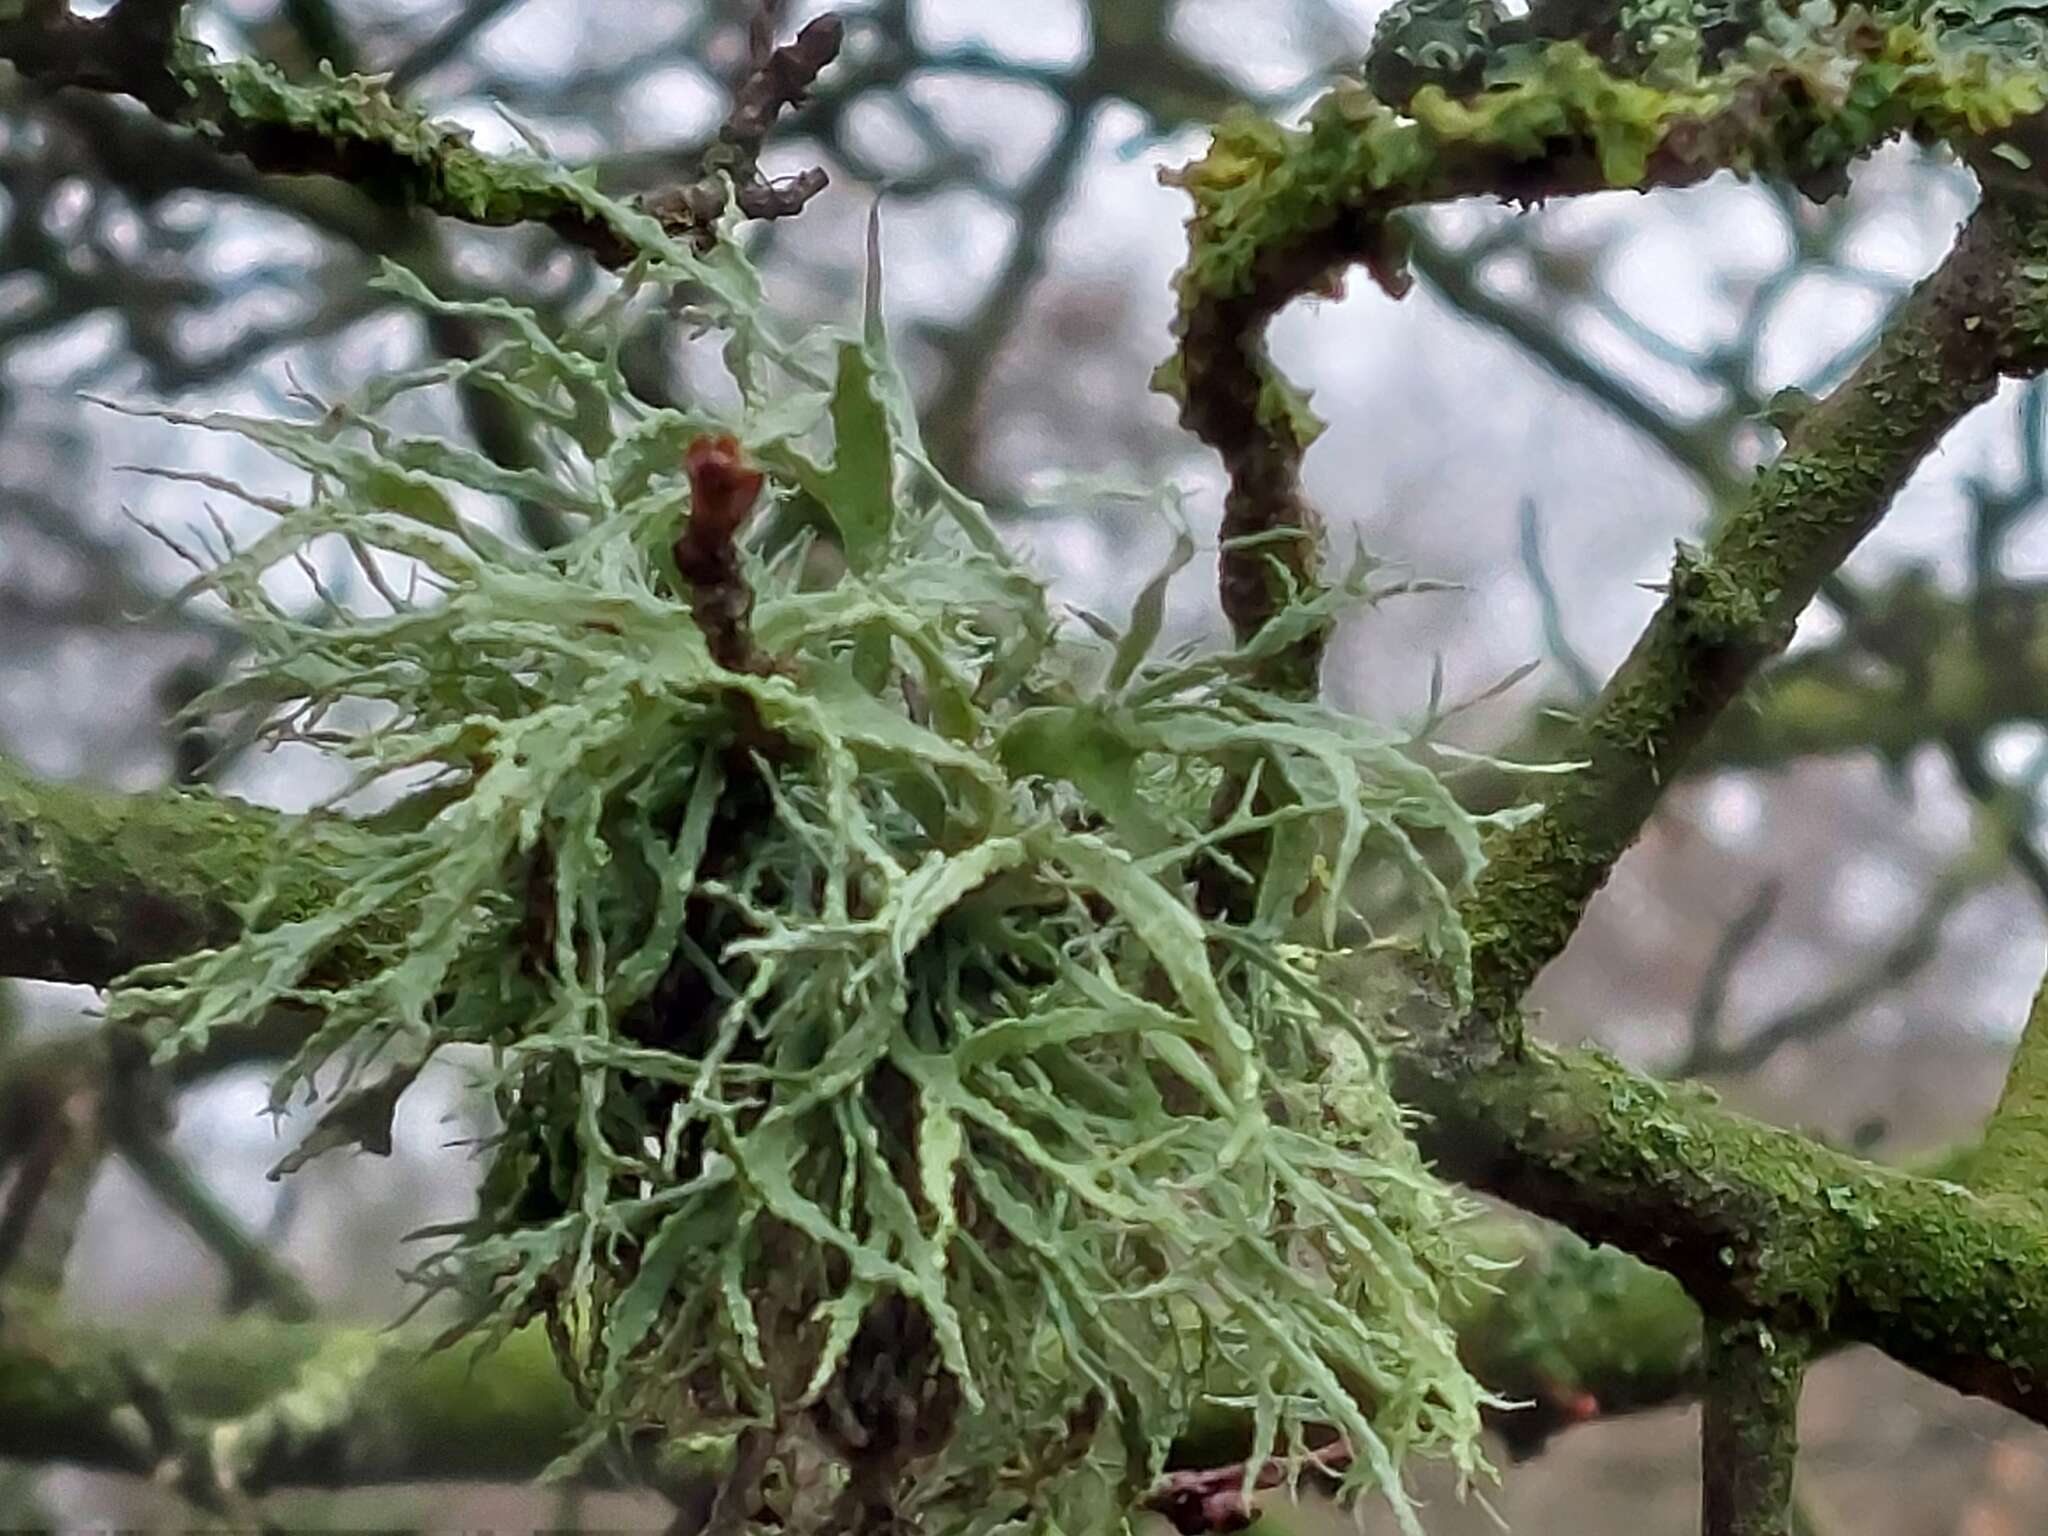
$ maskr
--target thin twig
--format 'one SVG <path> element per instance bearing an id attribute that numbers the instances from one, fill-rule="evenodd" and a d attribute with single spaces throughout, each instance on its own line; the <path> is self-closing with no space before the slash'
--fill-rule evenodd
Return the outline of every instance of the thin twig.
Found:
<path id="1" fill-rule="evenodd" d="M 115 1132 L 114 1143 L 121 1156 L 163 1206 L 223 1263 L 229 1282 L 228 1310 L 232 1312 L 258 1303 L 283 1321 L 309 1321 L 316 1313 L 315 1302 L 303 1282 L 234 1216 L 202 1178 L 157 1136 Z"/>
<path id="2" fill-rule="evenodd" d="M 1943 929 L 1967 897 L 1984 886 L 1989 875 L 1984 858 L 1969 852 L 1937 878 L 1917 913 L 1893 941 L 1843 981 L 1818 996 L 1777 1013 L 1730 1044 L 1722 1041 L 1718 1027 L 1700 1028 L 1702 1008 L 1719 1003 L 1719 988 L 1711 1001 L 1704 987 L 1689 1048 L 1667 1076 L 1739 1075 L 1759 1070 L 1778 1052 L 1796 1044 L 1810 1044 L 1848 1025 L 1870 1004 L 1923 970 L 1935 958 Z M 1744 948 L 1760 934 L 1745 938 Z"/>
<path id="3" fill-rule="evenodd" d="M 390 72 L 389 87 L 394 96 L 400 95 L 458 55 L 469 41 L 520 0 L 471 0 L 460 11 L 432 34 Z"/>
<path id="4" fill-rule="evenodd" d="M 1668 1073 L 1675 1076 L 1695 1075 L 1719 1052 L 1729 985 L 1739 966 L 1763 936 L 1776 912 L 1784 888 L 1777 879 L 1764 880 L 1751 900 L 1723 932 L 1708 963 L 1689 1020 L 1689 1050 Z"/>
<path id="5" fill-rule="evenodd" d="M 1519 510 L 1519 552 L 1524 572 L 1538 600 L 1548 653 L 1564 672 L 1578 702 L 1590 701 L 1600 690 L 1596 674 L 1571 643 L 1565 631 L 1561 600 L 1546 568 L 1537 505 L 1533 497 L 1523 497 Z"/>

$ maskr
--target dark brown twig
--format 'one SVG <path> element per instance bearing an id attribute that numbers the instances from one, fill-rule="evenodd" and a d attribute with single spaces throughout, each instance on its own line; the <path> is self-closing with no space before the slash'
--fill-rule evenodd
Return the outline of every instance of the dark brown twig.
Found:
<path id="1" fill-rule="evenodd" d="M 699 178 L 648 195 L 646 208 L 667 223 L 686 217 L 701 233 L 712 230 L 725 209 L 728 191 L 747 218 L 770 220 L 795 215 L 828 184 L 823 168 L 810 167 L 786 179 L 772 182 L 759 173 L 759 159 L 769 134 L 783 112 L 802 103 L 821 72 L 837 57 L 844 40 L 844 23 L 831 12 L 808 23 L 788 45 L 771 46 L 776 7 L 769 6 L 757 17 L 749 30 L 754 66 L 736 89 L 734 104 L 714 144 L 704 155 Z"/>

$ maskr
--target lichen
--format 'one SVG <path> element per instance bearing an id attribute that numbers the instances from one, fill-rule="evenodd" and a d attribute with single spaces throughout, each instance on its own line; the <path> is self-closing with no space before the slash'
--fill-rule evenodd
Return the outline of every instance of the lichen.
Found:
<path id="1" fill-rule="evenodd" d="M 274 736 L 320 739 L 353 771 L 349 795 L 409 783 L 412 795 L 332 844 L 331 887 L 257 892 L 237 940 L 128 977 L 108 1006 L 172 1057 L 286 1003 L 322 1021 L 276 1082 L 275 1107 L 323 1081 L 332 1104 L 312 1144 L 383 1144 L 392 1105 L 436 1051 L 484 1045 L 503 1122 L 476 1217 L 420 1279 L 456 1293 L 487 1339 L 538 1313 L 593 1411 L 584 1457 L 646 1425 L 779 1468 L 757 1496 L 797 1527 L 844 1530 L 878 1501 L 922 1510 L 927 1529 L 1114 1529 L 1149 1487 L 1175 1434 L 1206 1397 L 1254 1404 L 1256 1457 L 1303 1448 L 1311 1425 L 1338 1425 L 1357 1453 L 1348 1491 L 1382 1490 L 1413 1529 L 1400 1469 L 1410 1453 L 1440 1452 L 1475 1471 L 1480 1403 L 1441 1303 L 1468 1271 L 1458 1198 L 1426 1173 L 1385 1079 L 1386 1021 L 1324 972 L 1367 927 L 1352 874 L 1376 862 L 1402 898 L 1374 921 L 1463 980 L 1470 957 L 1453 905 L 1478 868 L 1484 829 L 1387 731 L 1257 686 L 1266 655 L 1374 593 L 1372 566 L 1293 604 L 1255 645 L 1207 654 L 1153 657 L 1175 556 L 1120 634 L 1075 635 L 981 513 L 932 470 L 881 322 L 784 338 L 736 250 L 702 256 L 601 199 L 594 210 L 642 240 L 645 281 L 689 284 L 729 328 L 742 407 L 729 418 L 644 405 L 617 372 L 617 309 L 560 338 L 508 304 L 452 304 L 393 269 L 384 281 L 499 334 L 485 357 L 391 380 L 304 423 L 157 413 L 251 438 L 317 478 L 311 498 L 193 582 L 229 604 L 258 657 L 223 700 L 272 712 Z M 507 473 L 468 449 L 398 437 L 377 415 L 396 396 L 484 373 L 529 400 L 564 465 L 545 493 L 582 531 L 546 555 L 511 546 L 463 513 L 455 489 L 504 495 Z M 772 501 L 806 496 L 832 521 L 847 571 L 822 589 L 797 550 L 733 541 L 762 481 Z M 356 562 L 371 611 L 281 612 L 264 582 L 273 566 L 325 546 Z M 1235 919 L 1196 909 L 1191 871 L 1252 830 L 1269 836 Z M 712 569 L 749 631 L 721 646 L 690 587 Z M 1270 787 L 1218 829 L 1208 811 L 1226 773 Z M 368 706 L 376 723 L 348 733 L 322 723 Z M 712 464 L 725 466 L 719 509 L 700 506 Z"/>

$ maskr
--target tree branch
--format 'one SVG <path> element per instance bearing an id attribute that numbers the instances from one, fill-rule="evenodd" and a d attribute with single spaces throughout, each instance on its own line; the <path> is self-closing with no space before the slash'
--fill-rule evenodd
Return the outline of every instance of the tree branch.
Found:
<path id="1" fill-rule="evenodd" d="M 1702 1451 L 1702 1536 L 1791 1536 L 1793 1479 L 1797 1442 L 1797 1410 L 1808 1350 L 1803 1339 L 1781 1336 L 1759 1322 L 1745 1321 L 1710 1325 L 1707 1332 Z"/>
<path id="2" fill-rule="evenodd" d="M 59 1320 L 51 1309 L 11 1293 L 0 1330 L 0 1456 L 149 1475 L 155 1471 L 156 1453 L 132 1419 L 129 1362 L 136 1362 L 161 1389 L 176 1421 L 220 1425 L 258 1415 L 281 1396 L 348 1361 L 353 1375 L 372 1359 L 367 1379 L 351 1381 L 351 1411 L 313 1438 L 273 1433 L 261 1447 L 244 1443 L 240 1485 L 245 1494 L 282 1486 L 334 1487 L 448 1478 L 528 1480 L 570 1445 L 581 1416 L 539 1329 L 514 1334 L 500 1350 L 475 1362 L 461 1349 L 423 1355 L 417 1343 L 396 1345 L 376 1330 L 285 1324 L 253 1316 L 217 1322 L 195 1341 L 153 1340 Z"/>
<path id="3" fill-rule="evenodd" d="M 135 1473 L 154 1473 L 158 1451 L 136 1433 L 128 1406 L 138 1373 L 161 1398 L 161 1418 L 184 1429 L 175 1439 L 204 1444 L 211 1425 L 257 1422 L 282 1394 L 306 1387 L 340 1361 L 351 1366 L 347 1411 L 331 1417 L 318 1435 L 244 1442 L 236 1459 L 239 1492 L 455 1478 L 528 1481 L 570 1444 L 582 1420 L 540 1328 L 523 1329 L 492 1353 L 424 1352 L 428 1335 L 391 1336 L 339 1325 L 313 1326 L 250 1315 L 214 1324 L 194 1341 L 98 1328 L 62 1319 L 47 1303 L 14 1289 L 0 1306 L 0 1458 Z M 1518 1454 L 1532 1454 L 1552 1437 L 1593 1417 L 1658 1406 L 1691 1394 L 1699 1383 L 1699 1317 L 1672 1282 L 1610 1250 L 1591 1250 L 1567 1236 L 1553 1243 L 1501 1226 L 1497 1252 L 1525 1259 L 1459 1321 L 1469 1365 L 1495 1389 L 1532 1400 L 1528 1408 L 1503 1411 L 1492 1420 Z M 1226 1483 L 1252 1444 L 1250 1417 L 1234 1410 L 1205 1414 L 1172 1451 L 1178 1468 L 1229 1468 L 1197 1477 L 1205 1485 Z"/>
<path id="4" fill-rule="evenodd" d="M 1926 1374 L 2048 1422 L 2048 1384 L 2037 1383 L 2028 1363 L 2048 1358 L 2048 1219 L 2030 1207 L 1972 1194 L 1954 1183 L 1882 1169 L 1717 1108 L 1697 1091 L 1662 1086 L 1597 1055 L 1531 1049 L 1519 1059 L 1472 1051 L 1434 1028 L 1421 1031 L 1396 1063 L 1401 1096 L 1429 1114 L 1421 1139 L 1448 1174 L 1673 1273 L 1699 1303 L 1720 1313 L 1793 1316 L 1838 1339 L 1870 1343 Z M 327 888 L 331 840 L 358 835 L 343 822 L 295 820 L 214 797 L 166 792 L 136 796 L 39 786 L 0 763 L 0 915 L 0 971 L 100 984 L 179 943 L 226 941 L 234 918 L 219 891 L 247 899 L 267 870 L 297 910 L 312 910 Z M 64 965 L 48 964 L 49 945 L 22 932 L 56 933 Z M 139 907 L 151 915 L 145 930 L 121 918 Z"/>
<path id="5" fill-rule="evenodd" d="M 2033 1003 L 2015 1051 L 1999 1101 L 1987 1123 L 1982 1143 L 1966 1174 L 1970 1185 L 1987 1193 L 2008 1192 L 2038 1203 L 2048 1196 L 2048 978 L 2044 981 Z"/>
<path id="6" fill-rule="evenodd" d="M 394 99 L 384 81 L 328 72 L 312 83 L 293 83 L 260 61 L 221 61 L 178 31 L 182 0 L 126 0 L 102 17 L 84 20 L 64 6 L 28 6 L 0 24 L 0 52 L 24 77 L 50 88 L 73 87 L 132 96 L 160 118 L 197 131 L 263 173 L 338 177 L 383 198 L 483 226 L 544 225 L 612 267 L 626 264 L 636 249 L 630 234 L 593 206 L 577 184 L 539 161 L 490 156 L 476 149 L 467 130 L 439 123 Z M 724 172 L 731 170 L 742 210 L 754 218 L 793 214 L 824 185 L 821 170 L 772 186 L 754 174 L 752 157 L 774 116 L 808 87 L 836 53 L 843 33 L 836 18 L 824 17 L 770 56 L 745 82 L 734 122 L 754 138 L 722 139 L 699 180 L 642 201 L 672 235 L 701 238 L 725 208 Z"/>
<path id="7" fill-rule="evenodd" d="M 317 1311 L 312 1297 L 298 1276 L 245 1228 L 208 1185 L 158 1136 L 132 1131 L 124 1125 L 111 1128 L 114 1147 L 156 1198 L 221 1262 L 228 1280 L 228 1310 L 235 1313 L 252 1304 L 262 1304 L 283 1322 L 309 1321 Z"/>
<path id="8" fill-rule="evenodd" d="M 1511 1017 L 1530 981 L 1560 952 L 1621 853 L 1632 843 L 1664 789 L 1762 663 L 1783 650 L 1820 584 L 1878 522 L 1907 478 L 1953 424 L 1993 394 L 2001 375 L 2039 368 L 2038 331 L 2048 304 L 2022 272 L 2048 249 L 2048 217 L 1991 203 L 1979 210 L 1940 269 L 1917 289 L 1852 376 L 1799 423 L 1782 454 L 1701 552 L 1680 547 L 1663 604 L 1566 749 L 1587 768 L 1550 786 L 1545 811 L 1498 841 L 1466 913 L 1475 946 L 1475 1012 L 1512 1039 Z"/>
<path id="9" fill-rule="evenodd" d="M 320 908 L 335 887 L 322 865 L 359 833 L 338 818 L 292 818 L 200 791 L 126 796 L 39 781 L 0 755 L 0 975 L 100 986 L 138 965 L 230 942 L 241 927 L 236 908 L 255 897 L 269 869 L 275 869 L 286 909 L 305 915 Z"/>
<path id="10" fill-rule="evenodd" d="M 2048 1385 L 2034 1370 L 2048 1349 L 2048 1226 L 2041 1211 L 1939 1178 L 1887 1169 L 1722 1109 L 1699 1088 L 1658 1084 L 1593 1051 L 1558 1052 L 1531 1043 L 1520 1057 L 1500 1058 L 1466 1041 L 1419 1044 L 1395 1058 L 1397 1093 L 1427 1115 L 1418 1140 L 1445 1174 L 1667 1271 L 1711 1316 L 1769 1318 L 1788 1330 L 1874 1346 L 1914 1370 L 2048 1424 Z"/>

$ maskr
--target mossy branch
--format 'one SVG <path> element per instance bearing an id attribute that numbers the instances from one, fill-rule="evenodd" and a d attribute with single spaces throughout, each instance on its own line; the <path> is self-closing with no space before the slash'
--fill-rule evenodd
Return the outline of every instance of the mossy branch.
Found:
<path id="1" fill-rule="evenodd" d="M 1710 1528 L 1747 1536 L 1783 1504 L 1794 1381 L 1762 1369 L 1763 1320 L 1801 1340 L 1870 1342 L 1917 1369 L 2048 1422 L 2033 1364 L 2048 1357 L 2048 1213 L 2031 1203 L 1871 1167 L 1650 1083 L 1595 1056 L 1560 1056 L 1522 1043 L 1513 1016 L 1529 980 L 1556 954 L 1666 783 L 1938 438 L 2007 374 L 2038 370 L 2048 341 L 2048 214 L 2008 185 L 1991 194 L 1947 263 L 1911 300 L 1862 369 L 1796 427 L 1784 455 L 1701 553 L 1681 552 L 1663 610 L 1597 705 L 1583 742 L 1587 767 L 1505 842 L 1463 915 L 1476 943 L 1474 1034 L 1444 1033 L 1442 1003 L 1397 1057 L 1403 1096 L 1432 1115 L 1423 1137 L 1451 1173 L 1668 1269 L 1716 1320 L 1715 1359 L 1730 1367 L 1708 1422 L 1729 1478 L 1708 1492 Z M 1914 20 L 1811 12 L 1752 38 L 1739 55 L 1663 46 L 1650 67 L 1623 68 L 1620 29 L 1478 60 L 1473 70 L 1336 91 L 1299 131 L 1231 124 L 1185 182 L 1196 198 L 1194 251 L 1182 285 L 1181 356 L 1168 381 L 1229 468 L 1223 603 L 1241 640 L 1254 641 L 1317 580 L 1315 515 L 1299 491 L 1300 458 L 1316 429 L 1303 400 L 1264 364 L 1261 333 L 1278 309 L 1352 260 L 1399 288 L 1398 210 L 1469 192 L 1528 197 L 1614 186 L 1678 185 L 1724 168 L 1773 170 L 1815 188 L 1883 139 L 1908 131 L 2024 162 L 2045 95 L 2039 59 Z M 319 974 L 250 986 L 257 1003 L 314 996 L 345 1010 L 363 948 L 402 950 L 405 913 L 351 909 L 331 883 L 358 833 L 340 823 L 243 816 L 218 802 L 110 799 L 47 789 L 0 770 L 0 960 L 55 979 L 104 981 L 136 961 L 219 946 L 259 907 L 268 932 L 330 904 L 343 912 L 352 944 L 311 950 Z M 492 161 L 361 80 L 292 86 L 260 71 L 217 65 L 175 34 L 179 7 L 130 0 L 94 23 L 49 6 L 14 7 L 0 45 L 33 78 L 130 92 L 159 114 L 194 124 L 259 165 L 334 173 L 481 223 L 546 222 L 603 254 L 646 220 L 551 167 Z M 1181 963 L 1205 1039 L 1234 1067 L 1251 1056 L 1198 981 L 1208 960 L 1146 888 L 1155 954 Z M 1297 637 L 1253 651 L 1269 694 L 1311 692 L 1327 614 L 1318 606 Z M 851 463 L 875 418 L 858 356 L 847 354 L 834 420 Z M 417 1015 L 444 993 L 471 998 L 444 957 L 404 990 Z M 552 954 L 522 974 L 559 983 L 581 971 L 575 940 L 549 927 Z M 1080 883 L 1118 880 L 1091 840 L 1058 843 Z M 790 1163 L 750 1141 L 749 1178 Z M 1322 1409 L 1356 1418 L 1357 1391 L 1339 1384 Z M 995 866 L 986 851 L 954 874 L 972 888 Z M 1346 1420 L 1352 1452 L 1370 1454 L 1373 1430 Z M 889 484 L 895 456 L 885 433 L 873 461 Z M 931 1164 L 951 1177 L 957 1133 Z M 539 895 L 564 889 L 537 858 Z M 467 891 L 502 872 L 477 859 Z M 1098 1402 L 1064 1426 L 1097 1427 Z M 619 635 L 616 605 L 592 633 Z M 579 846 L 607 847 L 594 820 Z M 599 1126 L 589 1148 L 615 1157 Z"/>
<path id="2" fill-rule="evenodd" d="M 25 979 L 100 986 L 138 965 L 228 943 L 241 929 L 239 910 L 259 896 L 273 852 L 288 839 L 302 840 L 302 856 L 277 871 L 287 903 L 303 913 L 317 910 L 334 891 L 329 858 L 358 834 L 343 820 L 324 818 L 289 818 L 203 790 L 131 796 L 42 781 L 0 755 L 0 973 Z"/>
<path id="3" fill-rule="evenodd" d="M 21 1294 L 9 1294 L 0 1328 L 0 1457 L 150 1475 L 158 1471 L 158 1451 L 131 1405 L 136 1369 L 157 1386 L 174 1420 L 190 1429 L 242 1424 L 236 1453 L 242 1493 L 287 1486 L 328 1487 L 439 1479 L 530 1479 L 570 1444 L 582 1418 L 539 1329 L 516 1334 L 487 1359 L 472 1363 L 464 1351 L 424 1352 L 419 1341 L 393 1341 L 379 1330 L 287 1324 L 253 1316 L 212 1323 L 200 1337 L 183 1340 L 84 1326 Z M 346 1411 L 329 1415 L 318 1435 L 294 1434 L 266 1410 L 285 1394 L 345 1383 Z"/>
<path id="4" fill-rule="evenodd" d="M 1531 1049 L 1522 1059 L 1464 1061 L 1441 1042 L 1419 1042 L 1399 1063 L 1398 1091 L 1431 1116 L 1421 1129 L 1426 1151 L 1450 1174 L 1671 1272 L 1697 1300 L 1724 1311 L 1801 1316 L 1834 1339 L 1868 1343 L 1926 1374 L 2048 1422 L 2048 1398 L 2027 1363 L 2048 1358 L 2048 1220 L 2030 1207 L 1976 1195 L 1946 1180 L 1887 1170 L 1720 1109 L 1698 1092 L 1658 1084 L 1597 1055 Z M 43 924 L 92 937 L 72 944 L 64 979 L 104 985 L 128 965 L 162 953 L 162 932 L 223 936 L 233 913 L 211 891 L 249 892 L 264 871 L 316 902 L 326 876 L 320 841 L 347 833 L 323 823 L 307 838 L 302 822 L 224 800 L 166 792 L 142 796 L 38 786 L 17 771 L 0 780 L 0 826 L 39 826 L 43 840 L 0 839 L 0 893 L 32 885 Z M 0 973 L 48 974 L 42 949 L 16 925 L 0 937 Z M 126 911 L 140 892 L 164 929 L 68 923 L 49 904 L 90 914 Z M 62 855 L 60 882 L 40 878 L 41 848 Z M 85 849 L 94 828 L 113 829 L 97 850 Z"/>
<path id="5" fill-rule="evenodd" d="M 1759 667 L 1788 644 L 1799 616 L 1824 581 L 1878 522 L 1907 478 L 1954 424 L 1993 394 L 2002 375 L 2038 370 L 2048 301 L 2030 277 L 2048 250 L 2048 215 L 1991 202 L 1979 210 L 1940 269 L 1916 290 L 1848 381 L 1802 420 L 1783 452 L 1700 552 L 1681 547 L 1660 609 L 1599 698 L 1567 751 L 1588 766 L 1552 787 L 1544 813 L 1500 838 L 1466 912 L 1475 947 L 1475 1004 L 1480 1018 L 1504 1028 L 1536 973 L 1562 950 L 1587 906 L 1670 782 Z"/>
<path id="6" fill-rule="evenodd" d="M 2014 1054 L 1999 1101 L 1986 1125 L 1983 1140 L 1965 1174 L 1972 1186 L 1987 1193 L 2013 1193 L 2038 1204 L 2048 1198 L 2048 979 L 2035 997 Z"/>
<path id="7" fill-rule="evenodd" d="M 1702 1437 L 1702 1536 L 1791 1536 L 1794 1464 L 1797 1444 L 1797 1412 L 1808 1352 L 1805 1340 L 1781 1335 L 1760 1322 L 1742 1321 L 1708 1326 Z"/>
<path id="8" fill-rule="evenodd" d="M 46 1304 L 16 1290 L 0 1304 L 0 1459 L 147 1475 L 159 1469 L 129 1402 L 134 1369 L 157 1385 L 171 1418 L 191 1430 L 242 1422 L 254 1427 L 282 1393 L 310 1388 L 334 1362 L 355 1362 L 345 1412 L 329 1416 L 319 1435 L 272 1436 L 259 1446 L 243 1433 L 241 1492 L 446 1480 L 529 1481 L 574 1441 L 583 1421 L 540 1328 L 523 1329 L 489 1354 L 425 1350 L 430 1334 L 391 1336 L 343 1324 L 301 1325 L 252 1315 L 212 1325 L 194 1339 L 132 1327 L 115 1330 L 65 1319 Z M 1599 1290 L 1600 1306 L 1555 1308 L 1559 1275 L 1541 1256 L 1508 1277 L 1505 1292 L 1478 1307 L 1467 1320 L 1473 1369 L 1509 1389 L 1561 1399 L 1498 1417 L 1497 1426 L 1527 1450 L 1590 1416 L 1561 1400 L 1596 1400 L 1605 1414 L 1658 1405 L 1690 1392 L 1697 1381 L 1697 1317 L 1670 1283 L 1609 1251 L 1594 1253 L 1567 1241 L 1562 1274 Z M 1241 1455 L 1250 1442 L 1250 1422 L 1219 1413 L 1203 1420 L 1174 1454 L 1175 1466 L 1216 1466 Z M 603 1481 L 606 1468 L 594 1461 L 583 1475 Z"/>
<path id="9" fill-rule="evenodd" d="M 132 96 L 157 117 L 195 132 L 266 174 L 332 176 L 384 200 L 482 226 L 544 225 L 609 266 L 623 266 L 638 250 L 634 235 L 589 198 L 581 181 L 540 160 L 483 153 L 462 128 L 439 122 L 394 98 L 382 77 L 338 74 L 325 62 L 317 79 L 296 83 L 260 60 L 221 61 L 181 32 L 181 0 L 124 0 L 101 17 L 81 18 L 64 6 L 17 1 L 0 7 L 0 55 L 31 82 Z M 732 118 L 705 158 L 701 177 L 648 195 L 638 204 L 672 236 L 702 240 L 712 232 L 732 196 L 748 217 L 773 218 L 797 213 L 825 185 L 825 172 L 813 169 L 778 184 L 763 179 L 755 168 L 761 141 L 781 111 L 801 99 L 839 50 L 844 28 L 830 15 L 816 19 L 791 43 L 766 51 L 739 91 Z"/>
<path id="10" fill-rule="evenodd" d="M 1400 212 L 1475 194 L 1526 201 L 1609 188 L 1689 185 L 1722 170 L 1779 172 L 1815 190 L 1832 190 L 1853 158 L 1904 132 L 2007 153 L 2024 165 L 2047 96 L 2040 61 L 2023 50 L 1983 46 L 1969 25 L 1946 28 L 1858 11 L 1760 32 L 1708 73 L 1703 33 L 1659 12 L 1668 33 L 1648 60 L 1620 42 L 1612 14 L 1581 38 L 1487 34 L 1493 6 L 1412 3 L 1394 8 L 1365 69 L 1382 93 L 1346 82 L 1315 106 L 1299 131 L 1246 117 L 1224 123 L 1206 157 L 1173 178 L 1193 196 L 1189 258 L 1180 278 L 1179 349 L 1158 384 L 1181 401 L 1183 422 L 1219 452 L 1228 471 L 1223 606 L 1241 640 L 1256 632 L 1317 574 L 1316 517 L 1299 487 L 1300 460 L 1320 429 L 1303 398 L 1269 364 L 1263 337 L 1272 318 L 1299 296 L 1331 291 L 1344 268 L 1363 262 L 1390 293 L 1406 289 Z M 1276 684 L 1312 687 L 1323 638 L 1312 634 L 1274 663 Z M 1402 57 L 1428 61 L 1428 68 L 1389 69 Z M 1429 34 L 1413 50 L 1403 30 Z"/>
<path id="11" fill-rule="evenodd" d="M 1763 1319 L 1814 1338 L 1868 1344 L 1928 1376 L 2048 1423 L 2048 1388 L 2034 1367 L 2048 1356 L 2048 1224 L 2032 1205 L 1973 1192 L 1947 1179 L 1884 1168 L 1720 1108 L 1704 1090 L 1656 1083 L 1594 1051 L 1559 1052 L 1531 1044 L 1519 1059 L 1456 1058 L 1457 1045 L 1412 1050 L 1398 1063 L 1396 1091 L 1429 1115 L 1420 1140 L 1445 1173 L 1572 1229 L 1589 1242 L 1611 1244 L 1673 1275 L 1710 1316 Z"/>

